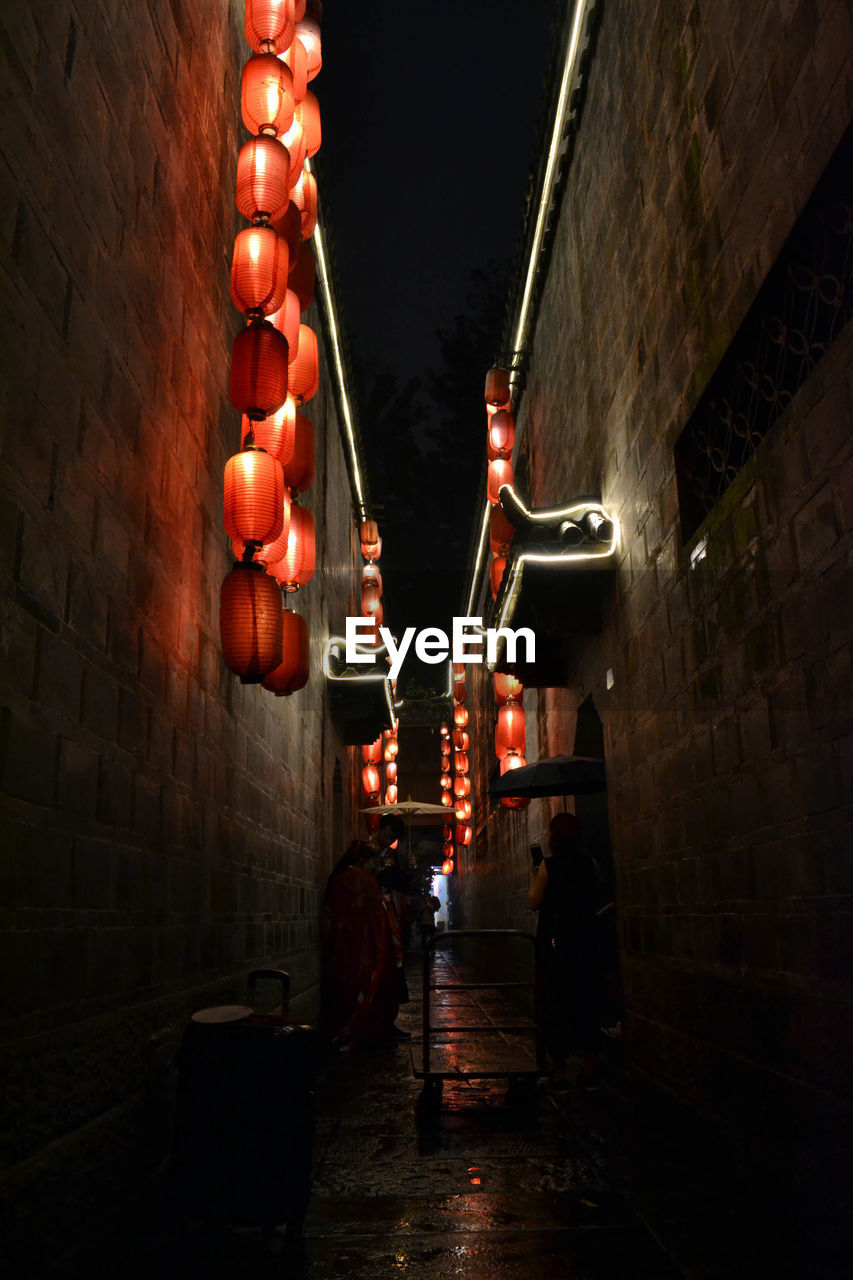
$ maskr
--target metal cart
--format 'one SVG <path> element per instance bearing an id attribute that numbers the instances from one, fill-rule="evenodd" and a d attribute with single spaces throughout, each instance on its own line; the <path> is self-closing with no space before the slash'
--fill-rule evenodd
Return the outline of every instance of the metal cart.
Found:
<path id="1" fill-rule="evenodd" d="M 434 1118 L 441 1104 L 444 1080 L 503 1079 L 508 1080 L 508 1100 L 513 1106 L 535 1099 L 535 1082 L 542 1070 L 543 1054 L 535 1022 L 483 1022 L 435 1026 L 433 1022 L 431 999 L 432 993 L 487 991 L 512 992 L 535 991 L 535 981 L 502 981 L 448 982 L 434 981 L 433 964 L 436 950 L 464 938 L 480 938 L 492 940 L 524 939 L 531 944 L 530 971 L 534 972 L 535 937 L 520 930 L 465 929 L 440 932 L 431 939 L 424 953 L 423 970 L 423 1045 L 412 1044 L 413 1075 L 425 1082 L 418 1101 L 418 1114 L 421 1119 Z M 464 1032 L 467 1041 L 441 1045 L 433 1044 L 435 1036 L 452 1037 Z M 500 1036 L 492 1052 L 484 1053 L 478 1037 Z M 530 1036 L 533 1042 L 533 1053 L 526 1052 L 518 1039 L 507 1038 Z"/>

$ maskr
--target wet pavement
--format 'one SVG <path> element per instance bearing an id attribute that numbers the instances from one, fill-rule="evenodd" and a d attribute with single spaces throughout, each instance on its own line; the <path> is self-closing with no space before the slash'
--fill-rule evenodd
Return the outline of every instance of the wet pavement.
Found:
<path id="1" fill-rule="evenodd" d="M 736 1172 L 690 1156 L 678 1143 L 639 1126 L 622 1094 L 614 1052 L 598 1091 L 572 1090 L 557 1096 L 538 1080 L 532 1036 L 488 1034 L 478 1055 L 472 1048 L 476 1035 L 458 1036 L 460 1054 L 453 1047 L 452 1025 L 507 1020 L 493 992 L 446 993 L 438 997 L 439 1046 L 444 1045 L 443 1067 L 467 1054 L 466 1063 L 515 1072 L 517 1088 L 508 1093 L 506 1078 L 445 1081 L 440 1106 L 419 1106 L 424 1082 L 412 1073 L 422 1062 L 419 957 L 406 964 L 412 1001 L 401 1009 L 397 1025 L 412 1032 L 412 1042 L 396 1040 L 329 1056 L 319 1076 L 313 1191 L 302 1240 L 264 1239 L 259 1231 L 188 1220 L 163 1187 L 122 1232 L 80 1257 L 76 1274 L 92 1277 L 253 1277 L 316 1280 L 443 1280 L 452 1276 L 468 1280 L 667 1280 L 671 1277 L 705 1280 L 801 1274 L 802 1260 L 776 1226 L 764 1225 L 743 1197 Z M 436 970 L 441 981 L 471 978 L 465 966 L 439 956 Z M 837 1272 L 806 1267 L 805 1274 L 831 1276 Z"/>

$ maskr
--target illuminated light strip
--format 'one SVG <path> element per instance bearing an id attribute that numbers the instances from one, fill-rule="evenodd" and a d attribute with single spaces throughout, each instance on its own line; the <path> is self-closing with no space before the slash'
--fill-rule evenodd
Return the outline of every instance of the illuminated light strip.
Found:
<path id="1" fill-rule="evenodd" d="M 576 0 L 574 13 L 554 120 L 532 244 L 528 264 L 524 290 L 513 345 L 513 352 L 522 350 L 539 253 L 552 191 L 564 120 L 571 85 L 573 80 L 583 18 L 589 0 Z M 466 613 L 471 613 L 483 562 L 484 538 L 482 530 L 476 555 Z M 483 531 L 487 523 L 490 504 L 487 503 L 483 522 Z"/>
<path id="2" fill-rule="evenodd" d="M 360 519 L 366 519 L 367 511 L 351 408 L 348 396 L 339 337 L 339 331 L 332 293 L 322 228 L 318 212 L 318 218 L 313 237 L 316 249 L 326 307 L 338 384 L 344 416 L 346 431 L 349 447 L 353 480 L 359 508 Z M 305 168 L 309 173 L 313 172 L 310 160 L 306 159 Z"/>

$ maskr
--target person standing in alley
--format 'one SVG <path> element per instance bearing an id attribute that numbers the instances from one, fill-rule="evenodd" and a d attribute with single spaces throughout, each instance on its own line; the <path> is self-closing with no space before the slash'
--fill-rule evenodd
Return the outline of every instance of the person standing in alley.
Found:
<path id="1" fill-rule="evenodd" d="M 552 1063 L 552 1083 L 557 1090 L 568 1087 L 567 1057 L 574 1051 L 582 1055 L 581 1087 L 592 1087 L 597 1076 L 600 1033 L 601 965 L 597 911 L 601 882 L 596 862 L 580 845 L 578 821 L 574 814 L 560 813 L 552 819 L 549 829 L 549 856 L 533 867 L 533 877 L 529 892 L 529 905 L 538 912 L 536 939 L 537 979 L 541 994 L 539 1005 L 542 1041 Z"/>

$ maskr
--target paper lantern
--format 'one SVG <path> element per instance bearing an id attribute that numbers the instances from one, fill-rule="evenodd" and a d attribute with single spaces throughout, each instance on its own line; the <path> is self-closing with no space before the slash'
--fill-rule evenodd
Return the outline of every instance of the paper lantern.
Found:
<path id="1" fill-rule="evenodd" d="M 284 466 L 284 481 L 293 493 L 305 492 L 313 484 L 315 476 L 315 436 L 313 424 L 310 419 L 297 411 L 294 424 L 294 447 L 290 458 Z"/>
<path id="2" fill-rule="evenodd" d="M 381 786 L 381 779 L 379 770 L 376 765 L 372 764 L 365 764 L 362 769 L 362 782 L 363 790 L 368 794 L 378 794 Z"/>
<path id="3" fill-rule="evenodd" d="M 378 563 L 372 562 L 367 562 L 362 569 L 362 587 L 369 586 L 376 587 L 382 594 L 382 578 Z"/>
<path id="4" fill-rule="evenodd" d="M 279 309 L 269 316 L 269 321 L 285 338 L 288 344 L 288 362 L 290 367 L 297 355 L 300 319 L 299 300 L 294 291 L 286 289 L 283 302 Z"/>
<path id="5" fill-rule="evenodd" d="M 312 513 L 294 501 L 291 507 L 291 517 L 286 554 L 280 561 L 268 564 L 268 570 L 287 591 L 294 591 L 308 583 L 313 575 L 315 566 L 315 527 Z"/>
<path id="6" fill-rule="evenodd" d="M 261 548 L 256 551 L 255 558 L 267 566 L 281 560 L 286 554 L 290 532 L 291 510 L 291 502 L 289 494 L 285 486 L 283 500 L 283 517 L 282 530 L 276 539 L 267 539 Z"/>
<path id="7" fill-rule="evenodd" d="M 291 161 L 287 148 L 275 138 L 263 135 L 250 140 L 239 149 L 237 165 L 236 204 L 239 212 L 250 221 L 266 219 L 273 223 L 285 216 L 290 202 L 290 179 Z M 285 234 L 277 227 L 278 234 Z"/>
<path id="8" fill-rule="evenodd" d="M 467 726 L 469 717 L 466 708 L 463 706 L 457 706 L 454 708 L 453 717 L 454 723 L 457 728 L 464 728 Z"/>
<path id="9" fill-rule="evenodd" d="M 471 787 L 470 779 L 467 776 L 461 775 L 454 779 L 453 788 L 454 795 L 457 800 L 466 798 L 470 795 Z"/>
<path id="10" fill-rule="evenodd" d="M 501 797 L 501 805 L 505 808 L 513 810 L 519 810 L 527 808 L 530 803 L 530 797 Z"/>
<path id="11" fill-rule="evenodd" d="M 260 564 L 239 562 L 223 580 L 220 596 L 220 633 L 224 660 L 229 668 L 238 675 L 243 683 L 257 683 L 281 663 L 283 655 L 282 608 L 281 595 L 274 581 L 264 573 Z"/>
<path id="12" fill-rule="evenodd" d="M 443 772 L 440 776 L 439 780 L 440 788 L 444 791 L 452 791 L 453 779 L 449 772 Z"/>
<path id="13" fill-rule="evenodd" d="M 453 693 L 452 693 L 454 705 L 460 705 L 464 703 L 466 699 L 466 685 L 461 682 L 455 682 L 453 686 Z"/>
<path id="14" fill-rule="evenodd" d="M 263 419 L 253 420 L 243 415 L 241 426 L 242 442 L 244 447 L 251 443 L 264 450 L 284 465 L 292 457 L 295 437 L 296 408 L 293 399 L 288 396 L 284 404 L 279 410 Z"/>
<path id="15" fill-rule="evenodd" d="M 497 599 L 507 562 L 505 556 L 495 556 L 492 560 L 490 568 L 490 588 L 493 599 Z"/>
<path id="16" fill-rule="evenodd" d="M 498 672 L 493 675 L 496 702 L 500 707 L 509 702 L 514 702 L 520 704 L 523 696 L 524 688 L 522 682 L 512 675 Z"/>
<path id="17" fill-rule="evenodd" d="M 307 310 L 313 300 L 314 294 L 316 270 L 316 257 L 310 242 L 303 241 L 298 250 L 295 262 L 292 262 L 288 283 L 288 288 L 292 290 L 298 295 L 301 313 Z"/>
<path id="18" fill-rule="evenodd" d="M 515 530 L 500 505 L 496 504 L 491 507 L 489 523 L 489 546 L 494 555 L 507 556 Z"/>
<path id="19" fill-rule="evenodd" d="M 442 875 L 448 875 L 452 874 L 454 867 L 454 862 L 452 858 L 446 857 L 442 864 L 441 871 Z"/>
<path id="20" fill-rule="evenodd" d="M 320 148 L 322 141 L 322 135 L 320 105 L 316 96 L 312 91 L 307 90 L 303 100 L 296 108 L 295 113 L 303 127 L 306 153 L 308 157 L 313 157 Z"/>
<path id="21" fill-rule="evenodd" d="M 295 115 L 291 126 L 282 136 L 281 140 L 288 152 L 290 159 L 290 168 L 288 180 L 289 188 L 293 188 L 299 179 L 304 167 L 306 156 L 306 144 L 305 133 L 300 119 Z"/>
<path id="22" fill-rule="evenodd" d="M 507 753 L 500 761 L 499 768 L 500 776 L 503 776 L 506 772 L 514 770 L 525 766 L 527 762 L 525 757 L 517 752 L 512 751 Z"/>
<path id="23" fill-rule="evenodd" d="M 440 742 L 440 751 L 442 756 L 449 756 L 451 753 L 451 743 L 445 739 Z"/>
<path id="24" fill-rule="evenodd" d="M 515 437 L 515 421 L 513 415 L 505 409 L 499 409 L 489 418 L 488 431 L 488 447 L 490 460 L 496 457 L 510 458 L 513 450 Z"/>
<path id="25" fill-rule="evenodd" d="M 306 686 L 310 673 L 310 637 L 307 622 L 302 616 L 291 610 L 283 610 L 282 617 L 283 643 L 282 663 L 264 678 L 262 683 L 264 689 L 278 696 L 288 696 Z"/>
<path id="26" fill-rule="evenodd" d="M 322 66 L 322 40 L 320 26 L 316 18 L 312 16 L 307 16 L 297 23 L 296 35 L 305 47 L 308 61 L 308 81 L 313 80 L 319 72 Z"/>
<path id="27" fill-rule="evenodd" d="M 284 479 L 281 463 L 262 449 L 252 447 L 232 456 L 226 463 L 224 481 L 224 523 L 229 538 L 259 545 L 277 538 L 283 531 L 284 509 Z"/>
<path id="28" fill-rule="evenodd" d="M 289 391 L 299 401 L 304 402 L 310 400 L 316 394 L 319 387 L 319 371 L 317 338 L 313 329 L 305 324 L 300 324 L 296 357 L 290 365 L 289 378 Z"/>
<path id="29" fill-rule="evenodd" d="M 444 823 L 442 829 L 443 840 L 446 842 L 452 841 L 453 835 L 453 826 L 449 823 Z"/>
<path id="30" fill-rule="evenodd" d="M 303 169 L 301 177 L 292 189 L 291 198 L 300 214 L 301 238 L 307 240 L 313 235 L 316 228 L 318 215 L 318 203 L 317 184 L 314 175 Z"/>
<path id="31" fill-rule="evenodd" d="M 294 0 L 246 0 L 244 14 L 244 28 L 246 40 L 256 53 L 281 51 L 288 48 L 293 40 L 296 32 L 296 21 Z"/>
<path id="32" fill-rule="evenodd" d="M 510 400 L 510 393 L 509 370 L 497 367 L 493 367 L 487 372 L 485 386 L 485 399 L 487 405 L 502 406 Z"/>
<path id="33" fill-rule="evenodd" d="M 454 754 L 454 766 L 455 772 L 459 775 L 466 775 L 469 771 L 469 757 L 466 752 L 456 751 Z"/>
<path id="34" fill-rule="evenodd" d="M 513 465 L 508 459 L 498 458 L 488 464 L 487 496 L 490 504 L 495 505 L 500 502 L 499 491 L 502 485 L 513 485 Z"/>
<path id="35" fill-rule="evenodd" d="M 439 732 L 442 737 L 449 737 L 451 732 L 449 726 L 446 721 L 442 721 L 439 728 Z"/>
<path id="36" fill-rule="evenodd" d="M 250 133 L 256 135 L 262 134 L 274 136 L 285 134 L 293 124 L 295 107 L 291 72 L 288 65 L 272 53 L 259 53 L 250 58 L 244 66 L 241 84 L 241 107 L 243 123 Z"/>
<path id="37" fill-rule="evenodd" d="M 455 832 L 456 845 L 468 846 L 471 844 L 472 836 L 472 829 L 469 825 L 462 823 L 458 823 Z"/>
<path id="38" fill-rule="evenodd" d="M 385 764 L 385 774 L 386 782 L 391 783 L 396 783 L 398 766 L 396 761 L 392 760 Z"/>
<path id="39" fill-rule="evenodd" d="M 377 764 L 381 761 L 382 755 L 382 739 L 380 734 L 373 743 L 362 745 L 362 758 L 365 763 Z"/>
<path id="40" fill-rule="evenodd" d="M 497 725 L 495 731 L 495 745 L 496 755 L 500 759 L 510 751 L 523 754 L 525 746 L 525 714 L 523 708 L 514 703 L 507 703 L 499 708 Z"/>
<path id="41" fill-rule="evenodd" d="M 440 797 L 440 801 L 443 807 L 453 808 L 454 799 L 450 790 L 443 790 Z"/>
<path id="42" fill-rule="evenodd" d="M 397 803 L 398 789 L 394 783 L 386 787 L 384 801 L 385 805 L 394 805 Z"/>
<path id="43" fill-rule="evenodd" d="M 386 762 L 395 759 L 399 751 L 399 745 L 397 739 L 392 737 L 386 740 L 383 752 L 383 757 Z"/>
<path id="44" fill-rule="evenodd" d="M 448 756 L 442 756 L 440 762 L 440 770 L 442 774 L 450 773 L 451 769 L 451 763 Z"/>
<path id="45" fill-rule="evenodd" d="M 361 600 L 361 607 L 362 615 L 365 616 L 377 613 L 381 606 L 381 592 L 374 586 L 368 585 L 362 587 Z"/>
<path id="46" fill-rule="evenodd" d="M 359 532 L 361 552 L 365 559 L 373 561 L 378 558 L 378 548 L 380 542 L 377 523 L 373 520 L 363 520 L 360 525 Z"/>
<path id="47" fill-rule="evenodd" d="M 470 801 L 466 798 L 458 799 L 455 800 L 455 814 L 458 821 L 466 822 L 470 819 L 472 812 L 472 806 Z"/>
<path id="48" fill-rule="evenodd" d="M 302 241 L 302 216 L 299 209 L 289 193 L 287 203 L 281 213 L 275 218 L 270 220 L 270 224 L 275 232 L 288 244 L 289 260 L 289 272 L 292 272 Z M 289 181 L 289 169 L 288 176 L 284 181 Z"/>
<path id="49" fill-rule="evenodd" d="M 308 61 L 307 50 L 299 37 L 295 36 L 288 50 L 279 55 L 291 69 L 294 101 L 297 106 L 304 99 L 307 88 L 308 78 Z"/>
<path id="50" fill-rule="evenodd" d="M 231 298 L 236 308 L 251 317 L 271 315 L 281 308 L 286 294 L 289 262 L 287 243 L 268 226 L 254 226 L 240 231 L 235 239 L 232 261 L 230 287 Z"/>
<path id="51" fill-rule="evenodd" d="M 464 682 L 466 677 L 466 665 L 463 663 L 458 663 L 454 662 L 451 665 L 452 678 L 454 683 L 460 682 Z"/>
<path id="52" fill-rule="evenodd" d="M 253 322 L 237 334 L 233 341 L 229 388 L 229 398 L 236 409 L 250 418 L 262 418 L 282 408 L 287 397 L 288 385 L 288 350 L 286 340 L 267 320 Z"/>
<path id="53" fill-rule="evenodd" d="M 384 622 L 384 609 L 381 601 L 373 610 L 368 613 L 362 610 L 362 616 L 368 617 L 374 622 L 376 627 L 378 628 L 382 626 Z"/>
<path id="54" fill-rule="evenodd" d="M 458 751 L 467 752 L 469 748 L 470 742 L 469 734 L 464 729 L 454 729 L 452 737 L 453 748 Z"/>

